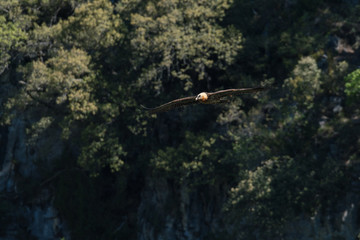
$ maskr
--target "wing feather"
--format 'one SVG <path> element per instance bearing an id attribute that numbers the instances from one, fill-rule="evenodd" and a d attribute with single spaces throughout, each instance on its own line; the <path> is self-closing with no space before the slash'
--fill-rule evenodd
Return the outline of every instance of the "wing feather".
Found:
<path id="1" fill-rule="evenodd" d="M 143 107 L 148 110 L 151 114 L 156 113 L 164 112 L 187 105 L 197 104 L 200 103 L 195 100 L 196 96 L 190 96 L 192 97 L 187 97 L 174 100 L 154 108 L 149 108 Z M 246 93 L 252 93 L 265 90 L 268 88 L 261 87 L 257 87 L 255 88 L 247 88 L 235 89 L 219 90 L 221 91 L 207 93 L 208 97 L 208 101 L 206 101 L 210 104 L 216 102 L 217 100 L 230 95 L 236 95 Z"/>
<path id="2" fill-rule="evenodd" d="M 209 99 L 213 100 L 214 99 L 218 99 L 227 96 L 232 95 L 236 95 L 246 93 L 252 93 L 265 90 L 268 88 L 261 87 L 257 87 L 255 88 L 248 88 L 234 89 L 230 89 L 222 90 L 215 92 L 207 93 L 209 98 Z"/>
<path id="3" fill-rule="evenodd" d="M 194 96 L 190 96 L 192 97 L 187 97 L 179 99 L 174 100 L 159 106 L 154 108 L 147 108 L 151 114 L 156 113 L 164 112 L 187 105 L 195 104 L 197 103 L 195 99 L 196 97 Z"/>

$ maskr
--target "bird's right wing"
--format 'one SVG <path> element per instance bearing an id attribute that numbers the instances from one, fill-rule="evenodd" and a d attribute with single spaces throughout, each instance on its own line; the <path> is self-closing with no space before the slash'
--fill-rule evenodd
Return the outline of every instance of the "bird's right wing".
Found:
<path id="1" fill-rule="evenodd" d="M 177 99 L 159 106 L 154 108 L 147 108 L 145 107 L 151 114 L 156 113 L 164 112 L 187 105 L 195 104 L 198 102 L 195 100 L 196 96 L 190 96 L 192 97 L 187 97 L 179 99 Z"/>
<path id="2" fill-rule="evenodd" d="M 243 94 L 244 93 L 252 93 L 265 90 L 268 88 L 260 87 L 256 87 L 254 88 L 247 88 L 235 89 L 231 89 L 221 90 L 216 92 L 208 93 L 209 98 L 214 99 L 219 99 L 226 96 Z"/>

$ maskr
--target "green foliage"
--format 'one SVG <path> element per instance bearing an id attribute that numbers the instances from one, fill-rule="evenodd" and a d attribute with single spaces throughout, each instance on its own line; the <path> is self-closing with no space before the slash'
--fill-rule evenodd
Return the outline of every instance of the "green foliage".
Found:
<path id="1" fill-rule="evenodd" d="M 22 1 L 18 0 L 6 0 L 0 2 L 0 13 L 5 16 L 10 21 L 17 24 L 21 29 L 26 29 L 33 24 L 32 23 L 32 22 L 37 20 L 37 14 L 40 12 L 35 8 L 33 8 L 36 3 L 34 4 L 35 1 L 29 0 Z"/>
<path id="2" fill-rule="evenodd" d="M 59 39 L 63 44 L 84 49 L 91 51 L 97 50 L 101 48 L 106 48 L 114 45 L 123 37 L 121 28 L 122 22 L 120 16 L 113 13 L 114 9 L 110 1 L 104 0 L 96 0 L 98 1 L 93 1 L 82 4 L 75 8 L 74 14 L 67 19 L 58 23 L 54 28 L 55 36 L 55 41 Z"/>
<path id="3" fill-rule="evenodd" d="M 56 193 L 54 203 L 69 227 L 73 239 L 136 239 L 138 210 L 147 177 L 154 177 L 187 187 L 196 195 L 199 188 L 205 196 L 220 192 L 219 200 L 202 199 L 203 208 L 213 207 L 214 216 L 224 207 L 225 226 L 208 233 L 208 239 L 223 239 L 216 232 L 222 232 L 231 239 L 250 239 L 261 232 L 263 238 L 279 239 L 287 222 L 292 221 L 299 215 L 310 217 L 324 209 L 329 209 L 346 191 L 348 167 L 358 160 L 358 127 L 353 122 L 360 116 L 356 105 L 331 100 L 343 96 L 344 82 L 346 96 L 354 102 L 359 99 L 360 83 L 358 70 L 346 75 L 348 68 L 355 69 L 354 58 L 348 59 L 346 54 L 340 57 L 345 60 L 340 62 L 337 50 L 327 46 L 329 36 L 348 37 L 349 48 L 357 49 L 359 34 L 356 29 L 357 13 L 334 1 L 303 1 L 187 0 L 124 0 L 116 1 L 100 0 L 34 1 L 0 0 L 0 82 L 9 88 L 1 89 L 1 119 L 9 125 L 14 117 L 22 117 L 27 125 L 28 143 L 35 146 L 38 140 L 46 141 L 58 136 L 52 132 L 62 132 L 62 143 L 70 153 L 49 168 L 38 160 L 39 168 L 48 170 L 45 183 Z M 274 79 L 274 88 L 258 94 L 231 98 L 229 103 L 216 106 L 201 106 L 150 116 L 140 108 L 140 104 L 151 106 L 199 91 L 211 91 L 222 88 L 248 87 L 258 85 L 262 79 Z M 146 217 L 150 221 L 154 217 L 155 232 L 161 232 L 169 212 L 156 210 L 156 203 Z M 37 181 L 32 182 L 25 179 L 18 185 L 30 199 Z M 0 212 L 8 217 L 7 202 L 0 199 Z M 173 198 L 165 199 L 168 208 L 177 210 Z M 340 110 L 334 111 L 334 104 L 340 105 Z M 178 189 L 171 190 L 177 197 Z"/>
<path id="4" fill-rule="evenodd" d="M 330 190 L 334 192 L 341 190 L 335 184 L 345 178 L 340 172 L 334 171 L 337 167 L 335 162 L 329 159 L 322 165 L 319 165 L 313 160 L 294 159 L 288 156 L 274 157 L 264 162 L 253 170 L 246 170 L 243 174 L 242 179 L 237 186 L 231 189 L 231 196 L 229 200 L 229 209 L 234 210 L 234 208 L 239 209 L 230 215 L 237 218 L 243 216 L 246 220 L 245 225 L 249 225 L 250 228 L 255 227 L 260 227 L 264 230 L 263 235 L 270 234 L 274 228 L 280 231 L 280 227 L 290 219 L 302 214 L 310 215 L 314 214 L 318 205 L 326 205 L 326 200 L 322 194 L 329 190 L 330 185 L 334 189 Z"/>
<path id="5" fill-rule="evenodd" d="M 21 68 L 21 71 L 24 75 L 24 81 L 20 81 L 23 86 L 16 97 L 9 100 L 8 105 L 9 110 L 14 107 L 20 109 L 24 109 L 28 106 L 55 108 L 62 111 L 70 110 L 72 118 L 76 120 L 83 119 L 89 114 L 93 114 L 97 111 L 97 107 L 92 100 L 90 94 L 89 83 L 93 78 L 90 68 L 89 69 L 90 59 L 86 53 L 81 50 L 73 48 L 69 51 L 60 49 L 54 57 L 50 58 L 45 62 L 39 61 L 35 61 Z"/>
<path id="6" fill-rule="evenodd" d="M 302 55 L 299 53 L 303 53 L 307 54 L 310 53 L 314 43 L 314 38 L 313 36 L 299 35 L 302 34 L 297 32 L 294 34 L 286 32 L 283 32 L 280 37 L 278 53 L 283 56 L 287 56 L 288 57 L 283 60 L 284 67 L 288 68 L 290 71 L 293 67 L 295 63 L 296 65 L 296 60 Z M 306 64 L 304 61 L 312 61 L 310 60 L 304 60 L 305 59 L 304 57 L 301 64 Z M 308 62 L 307 64 L 311 64 L 313 63 Z"/>
<path id="7" fill-rule="evenodd" d="M 27 38 L 27 34 L 18 26 L 20 25 L 6 20 L 5 16 L 1 15 L 0 16 L 0 74 L 3 73 L 6 68 L 7 68 L 10 61 L 11 56 L 11 52 L 20 47 L 23 46 L 24 42 Z"/>
<path id="8" fill-rule="evenodd" d="M 109 132 L 105 125 L 93 126 L 95 125 L 89 125 L 85 130 L 84 134 L 83 145 L 84 146 L 78 160 L 80 165 L 84 168 L 90 170 L 93 174 L 97 175 L 97 173 L 101 168 L 105 166 L 109 166 L 112 172 L 119 171 L 124 164 L 124 162 L 120 157 L 127 155 L 123 148 L 118 139 L 114 133 Z"/>
<path id="9" fill-rule="evenodd" d="M 143 85 L 152 79 L 152 84 L 156 91 L 160 91 L 162 87 L 162 81 L 174 78 L 181 81 L 181 86 L 186 90 L 192 89 L 194 79 L 209 79 L 209 69 L 225 70 L 226 66 L 232 63 L 238 51 L 241 47 L 242 36 L 233 28 L 226 29 L 219 26 L 217 22 L 224 16 L 225 10 L 229 8 L 231 1 L 227 0 L 217 1 L 193 1 L 161 0 L 159 1 L 145 1 L 141 3 L 140 11 L 131 13 L 130 20 L 132 30 L 130 43 L 133 51 L 133 60 L 137 66 L 142 66 L 142 71 L 139 84 Z M 116 6 L 121 15 L 133 10 L 137 7 L 138 1 L 122 1 Z"/>
<path id="10" fill-rule="evenodd" d="M 166 176 L 169 178 L 173 178 L 180 183 L 186 182 L 192 187 L 211 183 L 222 178 L 226 178 L 227 176 L 222 176 L 219 168 L 226 168 L 227 161 L 221 155 L 222 151 L 216 148 L 216 136 L 200 135 L 196 136 L 190 132 L 186 132 L 183 142 L 177 147 L 167 147 L 164 149 L 160 149 L 157 153 L 151 160 L 151 164 L 156 172 L 161 176 Z"/>
<path id="11" fill-rule="evenodd" d="M 313 105 L 313 101 L 316 94 L 319 90 L 320 86 L 320 75 L 321 71 L 318 68 L 316 62 L 313 58 L 309 57 L 305 57 L 300 60 L 294 69 L 291 77 L 285 80 L 283 87 L 289 92 L 285 95 L 289 100 L 294 102 L 301 108 L 311 108 Z"/>
<path id="12" fill-rule="evenodd" d="M 260 234 L 261 238 L 279 238 L 285 230 L 284 226 L 301 214 L 311 216 L 320 209 L 324 209 L 334 203 L 334 196 L 340 196 L 345 187 L 348 180 L 343 170 L 339 165 L 339 160 L 328 156 L 329 149 L 326 140 L 319 138 L 317 114 L 325 111 L 326 106 L 316 103 L 316 97 L 322 94 L 321 83 L 321 71 L 313 58 L 307 57 L 301 59 L 292 72 L 289 78 L 285 79 L 283 86 L 285 98 L 281 98 L 269 103 L 267 99 L 259 99 L 271 109 L 265 114 L 254 109 L 248 112 L 235 105 L 230 104 L 226 112 L 219 116 L 218 122 L 227 127 L 227 136 L 234 140 L 232 155 L 241 165 L 238 177 L 238 184 L 231 189 L 231 195 L 225 209 L 231 223 L 236 222 L 237 230 L 234 230 L 234 234 L 247 240 Z M 324 146 L 319 148 L 314 146 L 314 138 L 320 140 Z M 341 77 L 342 69 L 346 69 L 346 64 L 340 64 L 337 77 Z M 352 134 L 343 132 L 341 135 L 348 139 L 348 144 L 353 141 L 348 137 Z M 339 129 L 339 123 L 336 121 L 328 124 Z M 333 132 L 328 135 L 332 136 Z"/>
<path id="13" fill-rule="evenodd" d="M 358 69 L 348 74 L 345 78 L 345 92 L 347 96 L 351 99 L 356 100 L 360 99 L 360 70 Z"/>

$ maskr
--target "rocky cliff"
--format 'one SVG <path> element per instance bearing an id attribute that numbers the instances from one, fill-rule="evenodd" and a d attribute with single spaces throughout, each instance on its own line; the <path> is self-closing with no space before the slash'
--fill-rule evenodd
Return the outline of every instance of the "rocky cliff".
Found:
<path id="1" fill-rule="evenodd" d="M 1 153 L 0 159 L 1 165 L 0 178 L 1 200 L 3 214 L 2 218 L 1 239 L 26 239 L 30 238 L 41 239 L 58 239 L 62 236 L 69 236 L 66 227 L 58 212 L 54 207 L 53 202 L 54 197 L 51 190 L 41 184 L 40 179 L 41 167 L 47 166 L 38 164 L 38 161 L 50 162 L 57 158 L 61 153 L 62 149 L 61 144 L 56 138 L 48 138 L 32 146 L 28 146 L 25 126 L 27 121 L 19 118 L 14 120 L 10 126 L 2 128 L 0 137 Z M 36 184 L 29 188 L 28 184 Z M 36 192 L 26 192 L 30 189 Z M 65 238 L 70 240 L 70 237 Z"/>
<path id="2" fill-rule="evenodd" d="M 0 158 L 2 167 L 0 172 L 1 206 L 2 216 L 1 239 L 26 239 L 31 238 L 43 240 L 58 239 L 62 238 L 71 239 L 71 235 L 61 214 L 53 205 L 53 191 L 43 184 L 45 179 L 41 179 L 41 171 L 39 161 L 50 163 L 59 157 L 62 151 L 61 141 L 52 135 L 31 147 L 26 144 L 27 137 L 25 131 L 26 120 L 22 119 L 15 119 L 10 126 L 1 128 L 1 154 Z M 178 185 L 164 178 L 147 176 L 141 195 L 140 201 L 137 207 L 136 226 L 138 232 L 137 239 L 144 240 L 177 239 L 208 239 L 212 237 L 219 239 L 235 238 L 239 231 L 225 220 L 222 207 L 227 198 L 228 186 L 218 186 L 207 189 L 199 189 L 195 191 L 188 188 L 186 183 Z M 341 197 L 336 205 L 312 216 L 301 215 L 286 225 L 283 239 L 314 240 L 318 239 L 329 240 L 338 239 L 351 240 L 355 239 L 359 233 L 359 179 L 355 178 L 347 194 Z M 26 184 L 35 181 L 36 186 L 31 188 L 37 191 L 28 193 Z M 123 227 L 124 223 L 119 222 L 119 231 Z M 130 221 L 125 217 L 124 222 Z"/>

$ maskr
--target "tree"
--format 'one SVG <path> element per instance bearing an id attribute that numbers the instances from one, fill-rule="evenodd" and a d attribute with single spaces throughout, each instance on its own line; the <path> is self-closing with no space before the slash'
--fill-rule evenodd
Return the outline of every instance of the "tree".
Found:
<path id="1" fill-rule="evenodd" d="M 360 99 L 360 70 L 358 69 L 348 74 L 345 78 L 345 92 L 348 97 L 353 100 L 357 100 Z"/>
<path id="2" fill-rule="evenodd" d="M 295 67 L 292 73 L 292 76 L 284 81 L 284 86 L 288 92 L 287 98 L 293 100 L 297 106 L 302 107 L 312 107 L 313 102 L 315 95 L 320 89 L 320 75 L 321 71 L 318 68 L 316 62 L 312 57 L 306 57 L 301 59 Z"/>
<path id="3" fill-rule="evenodd" d="M 89 127 L 85 133 L 89 135 L 84 142 L 89 145 L 82 145 L 84 151 L 79 160 L 80 165 L 86 169 L 90 169 L 95 172 L 108 163 L 112 169 L 118 170 L 124 162 L 118 158 L 124 153 L 116 135 L 112 137 L 104 134 L 112 127 L 107 124 L 119 115 L 117 102 L 104 100 L 104 91 L 113 92 L 112 85 L 107 84 L 107 80 L 101 77 L 98 62 L 107 49 L 117 44 L 122 38 L 120 17 L 114 13 L 113 5 L 108 1 L 99 0 L 77 5 L 73 15 L 64 20 L 60 19 L 56 24 L 40 24 L 34 22 L 28 25 L 26 44 L 21 50 L 24 55 L 30 57 L 30 62 L 18 67 L 18 72 L 22 74 L 22 79 L 14 83 L 18 89 L 12 97 L 8 99 L 6 106 L 7 112 L 4 116 L 7 124 L 16 113 L 25 114 L 33 126 L 29 128 L 29 133 L 33 133 L 40 138 L 41 132 L 50 127 L 61 127 L 65 140 L 70 137 L 79 138 L 78 134 L 73 134 L 74 127 L 82 122 L 84 128 Z M 21 31 L 13 37 L 17 45 L 22 38 Z M 99 122 L 98 128 L 92 128 L 90 123 L 95 120 Z M 13 2 L 15 7 L 25 8 L 28 6 Z M 41 7 L 54 9 L 55 5 L 45 4 Z M 60 10 L 66 3 L 57 2 Z M 11 41 L 6 48 L 11 48 Z M 105 146 L 110 146 L 111 151 Z M 117 97 L 112 96 L 112 100 Z M 93 151 L 88 151 L 90 147 Z M 101 157 L 104 153 L 106 157 Z M 109 145 L 105 144 L 109 141 Z"/>
<path id="4" fill-rule="evenodd" d="M 124 1 L 118 3 L 117 8 L 121 15 L 128 16 L 130 32 L 130 42 L 132 49 L 132 61 L 137 69 L 141 69 L 141 74 L 138 82 L 139 86 L 150 86 L 158 93 L 166 90 L 169 85 L 180 86 L 186 90 L 190 90 L 197 79 L 211 81 L 210 70 L 224 70 L 226 66 L 232 63 L 241 46 L 242 39 L 240 34 L 232 28 L 225 29 L 218 24 L 231 4 L 229 0 L 213 1 L 197 1 L 159 0 L 157 1 Z"/>
<path id="5" fill-rule="evenodd" d="M 20 47 L 21 47 L 25 44 L 24 43 L 27 38 L 27 34 L 23 31 L 19 25 L 19 24 L 11 22 L 6 20 L 5 16 L 1 15 L 0 16 L 0 74 L 2 74 L 7 68 L 10 62 L 11 56 L 16 54 L 16 50 L 18 51 Z"/>

